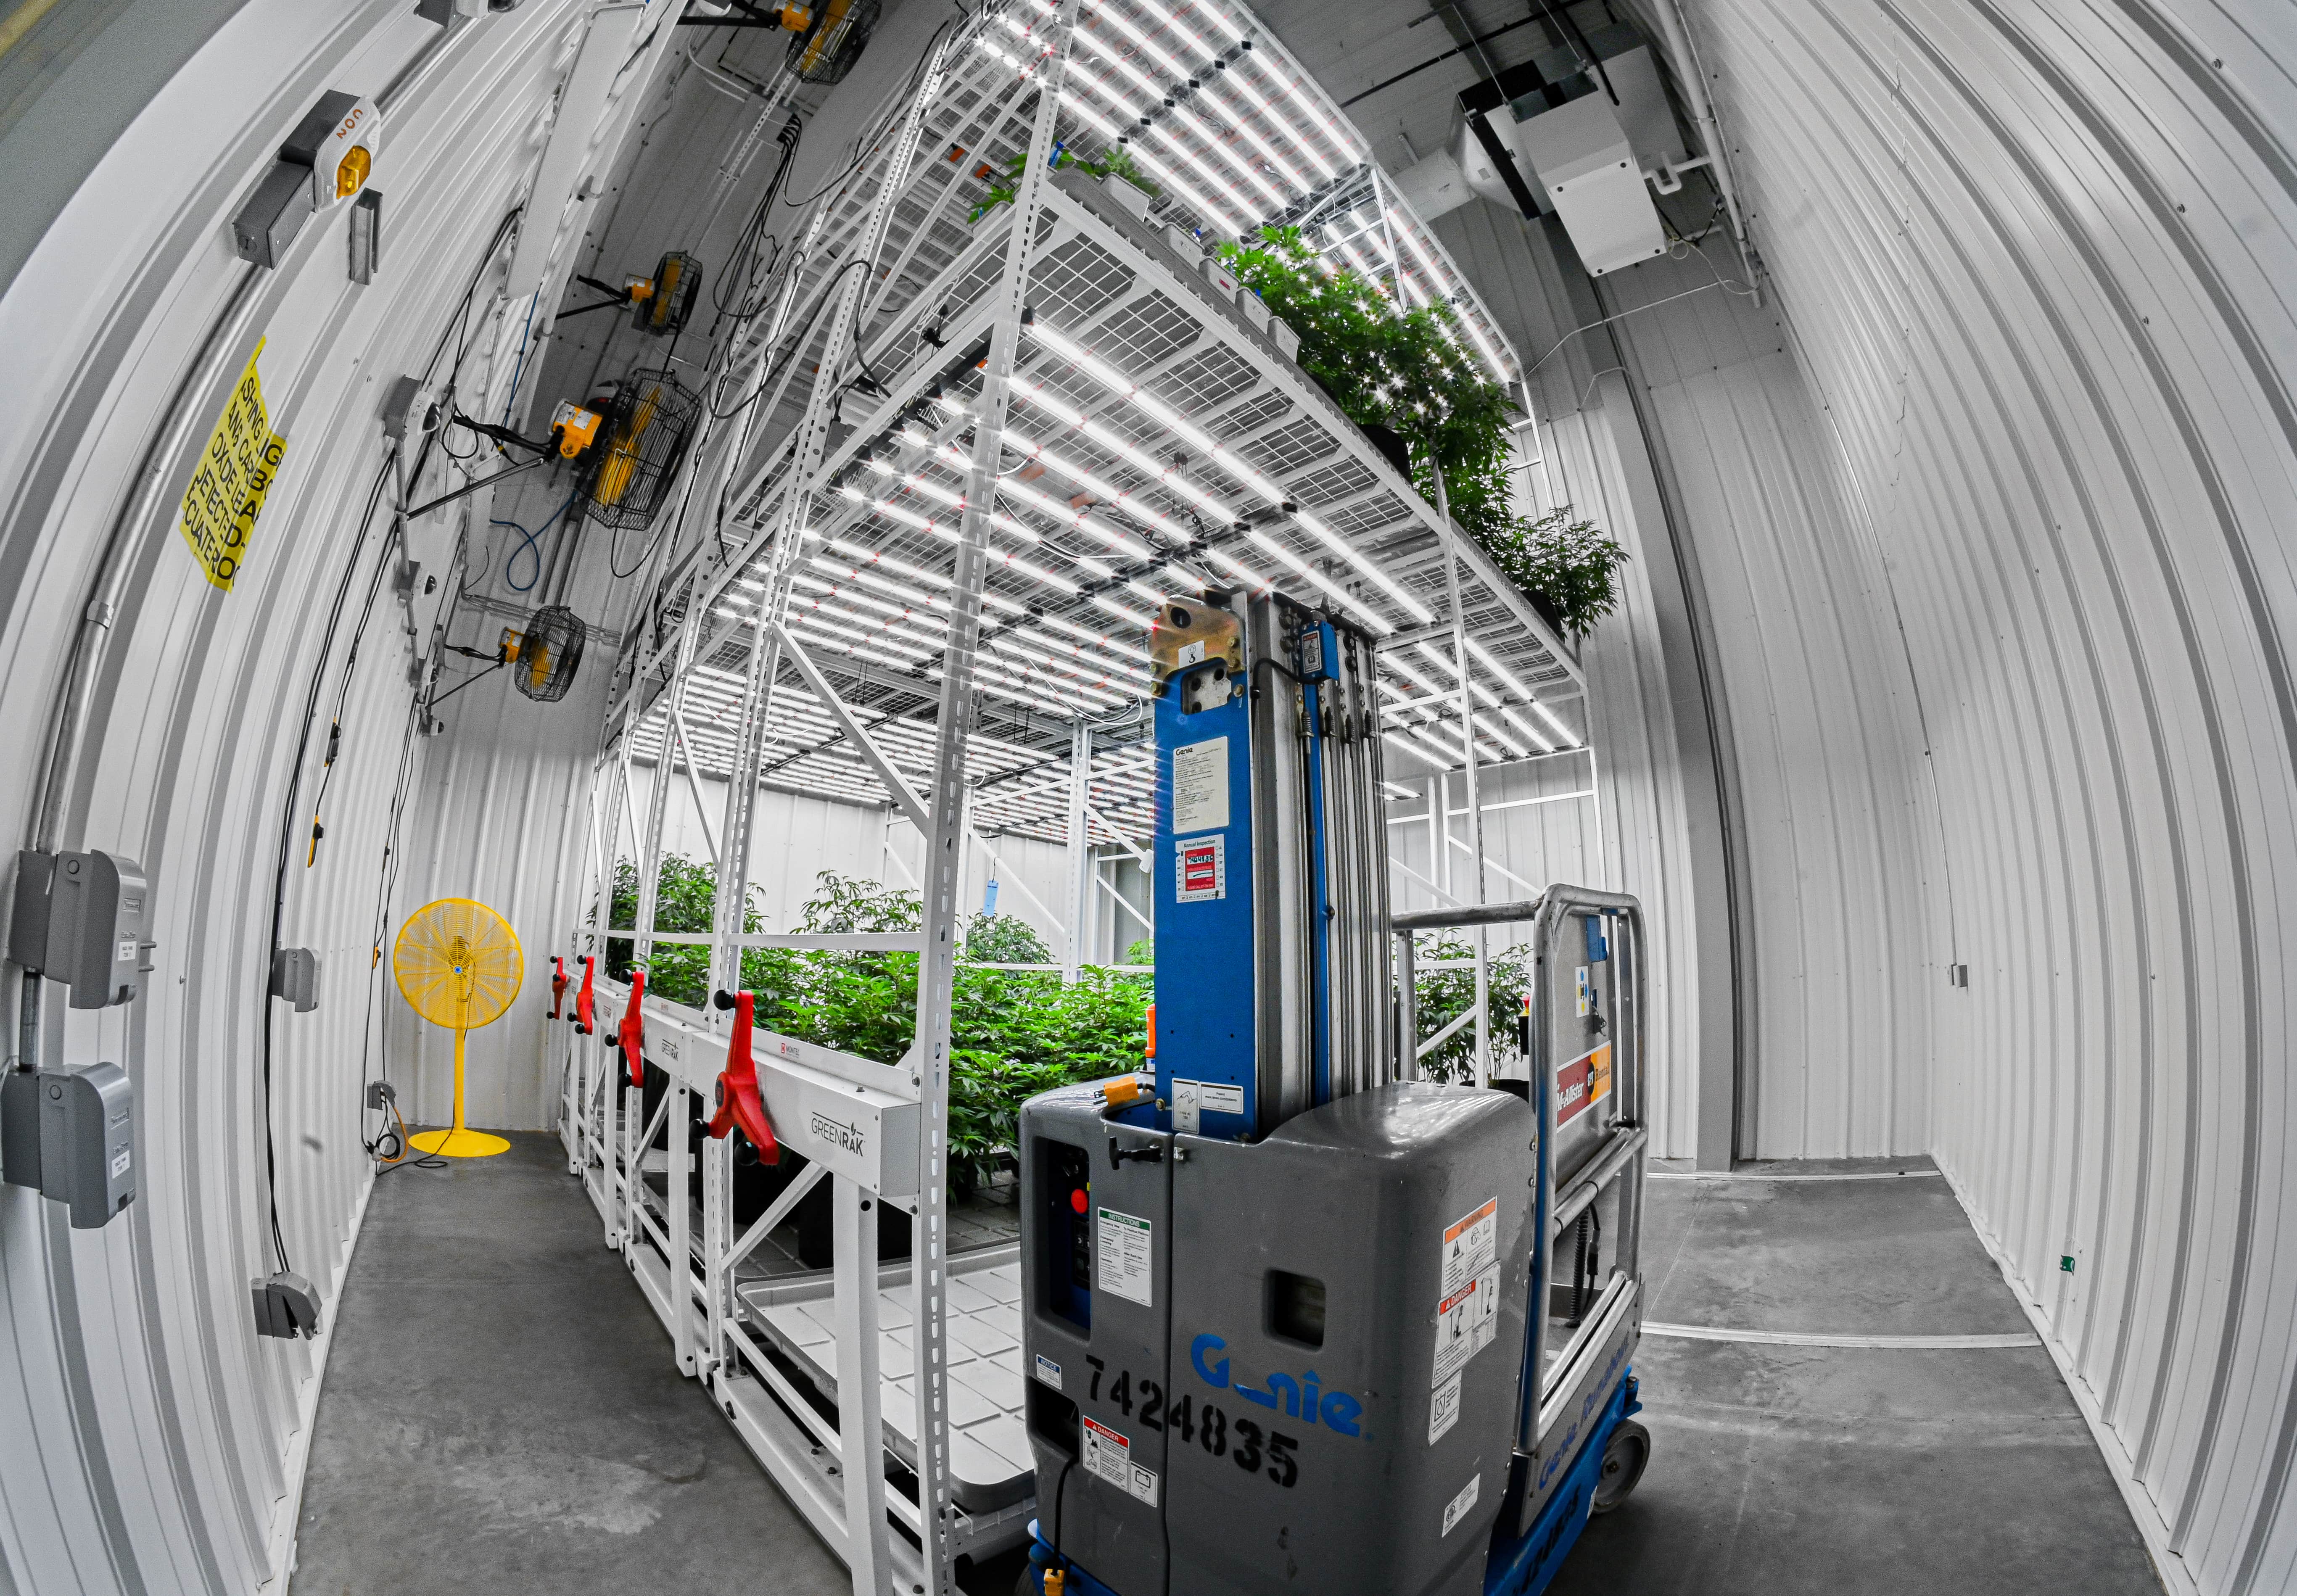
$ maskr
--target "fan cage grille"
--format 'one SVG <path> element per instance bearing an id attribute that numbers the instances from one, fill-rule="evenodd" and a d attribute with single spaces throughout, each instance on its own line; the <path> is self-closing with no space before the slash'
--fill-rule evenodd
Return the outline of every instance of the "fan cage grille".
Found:
<path id="1" fill-rule="evenodd" d="M 619 531 L 647 527 L 659 511 L 681 464 L 698 415 L 699 399 L 665 368 L 632 371 L 613 399 L 603 404 L 605 423 L 581 478 L 581 492 L 590 514 L 604 525 Z"/>
<path id="2" fill-rule="evenodd" d="M 538 702 L 556 702 L 566 696 L 581 660 L 587 638 L 587 625 L 569 609 L 554 604 L 537 611 L 526 625 L 514 670 L 514 685 L 523 695 Z"/>
<path id="3" fill-rule="evenodd" d="M 792 42 L 787 62 L 803 82 L 832 86 L 843 80 L 859 58 L 880 16 L 880 0 L 828 0 L 813 25 Z"/>

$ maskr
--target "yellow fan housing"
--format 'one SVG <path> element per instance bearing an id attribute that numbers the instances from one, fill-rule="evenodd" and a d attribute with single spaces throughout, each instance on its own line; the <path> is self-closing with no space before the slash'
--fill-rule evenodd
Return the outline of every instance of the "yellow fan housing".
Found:
<path id="1" fill-rule="evenodd" d="M 409 917 L 394 942 L 394 975 L 403 996 L 423 1019 L 455 1031 L 453 1123 L 451 1129 L 424 1132 L 410 1139 L 416 1149 L 452 1157 L 489 1156 L 508 1149 L 507 1140 L 465 1127 L 465 1057 L 466 1032 L 490 1023 L 506 1011 L 523 984 L 523 954 L 515 934 L 503 917 L 487 906 L 467 899 L 448 897 L 425 905 Z"/>

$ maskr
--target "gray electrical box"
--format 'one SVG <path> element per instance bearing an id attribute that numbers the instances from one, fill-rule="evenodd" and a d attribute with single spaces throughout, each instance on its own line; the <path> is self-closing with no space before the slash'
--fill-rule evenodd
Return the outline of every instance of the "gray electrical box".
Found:
<path id="1" fill-rule="evenodd" d="M 136 861 L 96 851 L 48 854 L 29 850 L 20 851 L 8 957 L 20 965 L 70 986 L 70 1007 L 86 1010 L 126 1003 L 137 995 L 149 919 L 149 893 L 144 873 Z"/>
<path id="2" fill-rule="evenodd" d="M 319 1304 L 317 1294 L 304 1276 L 284 1271 L 251 1281 L 251 1295 L 257 1333 L 260 1336 L 282 1338 L 309 1337 L 316 1335 L 319 1327 Z"/>
<path id="3" fill-rule="evenodd" d="M 1491 1529 L 1509 1488 L 1523 1363 L 1539 1121 L 1528 1104 L 1504 1092 L 1396 1082 L 1298 1114 L 1257 1143 L 1161 1132 L 1146 1107 L 1108 1111 L 1091 1088 L 1062 1090 L 1025 1104 L 1022 1118 L 1026 1416 L 1038 1472 L 1041 1531 L 1085 1569 L 1124 1569 L 1124 1596 L 1316 1592 L 1321 1596 L 1481 1596 Z"/>
<path id="4" fill-rule="evenodd" d="M 99 1229 L 133 1201 L 136 1192 L 133 1085 L 124 1069 L 107 1061 L 86 1066 L 10 1072 L 0 1086 L 0 1171 L 9 1183 L 37 1189 L 49 1199 L 68 1204 L 72 1228 Z"/>
<path id="5" fill-rule="evenodd" d="M 309 1012 L 318 1008 L 319 960 L 313 949 L 284 948 L 274 950 L 269 995 L 288 1000 L 296 1013 Z"/>
<path id="6" fill-rule="evenodd" d="M 286 160 L 276 161 L 233 220 L 235 249 L 240 259 L 275 270 L 315 210 L 310 169 Z"/>

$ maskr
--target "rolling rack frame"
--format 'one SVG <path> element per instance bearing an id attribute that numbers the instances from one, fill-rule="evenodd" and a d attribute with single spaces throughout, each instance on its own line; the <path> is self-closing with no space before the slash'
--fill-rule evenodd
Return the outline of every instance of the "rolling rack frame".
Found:
<path id="1" fill-rule="evenodd" d="M 676 1349 L 868 1593 L 950 1591 L 952 1560 L 1021 1541 L 1028 1504 L 977 1521 L 951 1501 L 943 1345 L 949 1270 L 944 1159 L 951 993 L 966 856 L 1007 829 L 1066 841 L 1072 851 L 1066 972 L 1079 963 L 1095 842 L 1136 850 L 1154 791 L 1106 727 L 1148 695 L 1140 637 L 1157 591 L 1269 585 L 1348 613 L 1381 637 L 1384 736 L 1437 774 L 1585 743 L 1581 667 L 1547 623 L 1286 355 L 1272 329 L 1201 268 L 1198 234 L 1231 236 L 1264 220 L 1303 224 L 1324 250 L 1413 305 L 1444 298 L 1498 380 L 1514 385 L 1521 367 L 1431 233 L 1400 204 L 1335 106 L 1241 8 L 1221 0 L 1106 0 L 1081 20 L 1075 0 L 1008 0 L 936 38 L 909 95 L 891 101 L 844 181 L 816 202 L 720 391 L 739 398 L 689 454 L 618 670 L 596 767 L 575 946 L 627 941 L 642 967 L 658 943 L 709 945 L 712 986 L 733 990 L 746 947 L 918 950 L 922 965 L 916 1041 L 891 1065 L 758 1031 L 752 1048 L 777 1132 L 814 1165 L 738 1237 L 731 1221 L 731 1143 L 700 1148 L 701 1224 L 692 1222 L 692 1094 L 707 1105 L 730 1035 L 726 1016 L 646 998 L 646 1055 L 671 1081 L 649 1123 L 611 1087 L 623 1065 L 597 1036 L 574 1036 L 565 1053 L 561 1139 Z M 745 932 L 756 793 L 766 781 L 887 805 L 926 838 L 923 932 L 815 937 Z M 819 1180 L 834 1183 L 837 1422 L 826 1422 L 745 1327 L 733 1281 L 743 1259 Z M 915 1214 L 911 1302 L 919 1394 L 913 1496 L 888 1486 L 880 1435 L 876 1202 Z M 716 869 L 716 927 L 706 934 L 655 929 L 669 787 L 689 785 Z M 1053 168 L 1056 150 L 1111 143 L 1121 126 L 1165 193 L 1153 222 L 1109 186 Z M 1022 149 L 1030 158 L 1012 203 L 965 218 L 966 177 Z M 638 866 L 638 917 L 628 927 L 606 920 L 618 860 Z M 817 1131 L 811 1105 L 831 1098 L 866 1106 L 873 1130 Z M 660 1213 L 646 1187 L 655 1135 L 668 1131 Z M 702 776 L 727 778 L 722 822 L 709 828 Z M 644 814 L 633 801 L 632 762 L 654 767 Z M 627 991 L 601 981 L 599 1017 L 620 1015 Z"/>

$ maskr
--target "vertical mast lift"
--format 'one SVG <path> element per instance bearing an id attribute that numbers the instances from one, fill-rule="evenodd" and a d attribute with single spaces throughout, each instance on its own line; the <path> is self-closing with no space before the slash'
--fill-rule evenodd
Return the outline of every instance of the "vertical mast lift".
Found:
<path id="1" fill-rule="evenodd" d="M 1640 1322 L 1642 922 L 1632 897 L 1557 886 L 1534 902 L 1387 915 L 1372 638 L 1281 598 L 1218 596 L 1162 608 L 1150 651 L 1158 683 L 1157 1046 L 1153 1097 L 1077 1086 L 1033 1098 L 1021 1115 L 1024 1357 L 1039 1515 L 1026 1588 L 1073 1596 L 1246 1596 L 1311 1589 L 1324 1596 L 1528 1596 L 1544 1587 L 1588 1518 L 1633 1489 L 1648 1450 L 1631 1368 Z M 1525 1079 L 1484 1090 L 1416 1080 L 1417 1023 L 1396 1025 L 1387 945 L 1418 931 L 1532 921 L 1537 958 Z"/>

